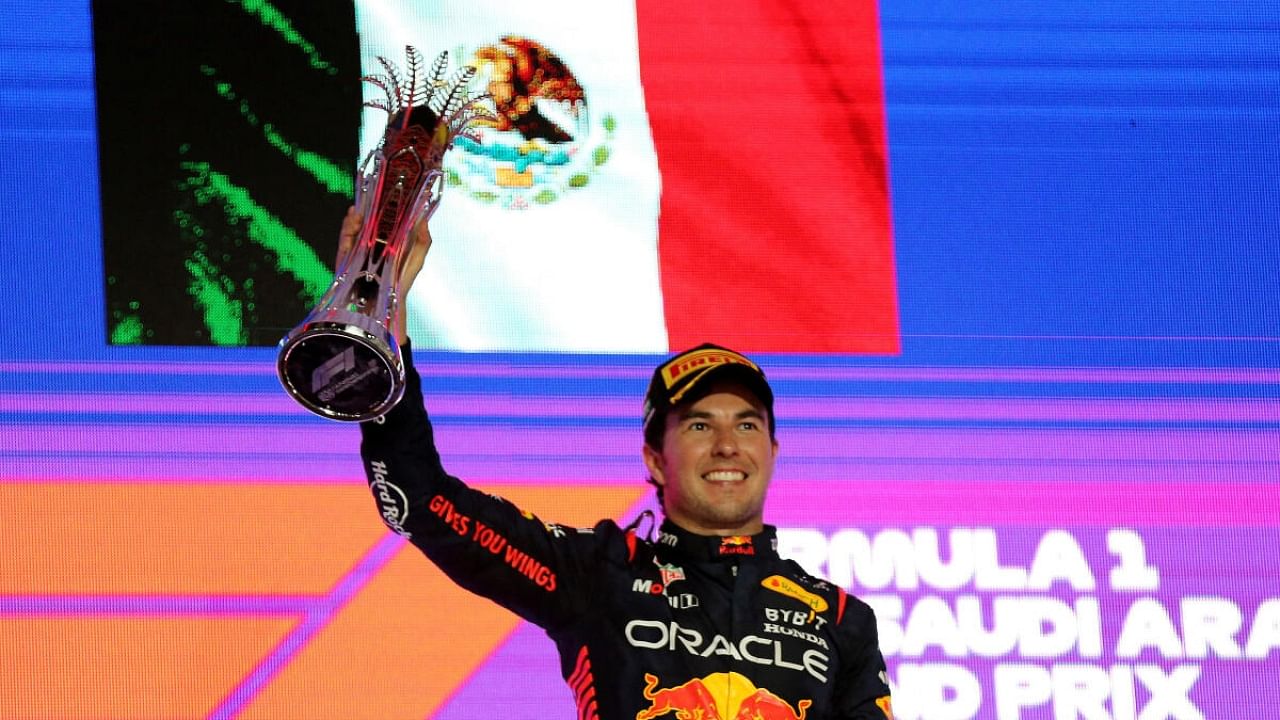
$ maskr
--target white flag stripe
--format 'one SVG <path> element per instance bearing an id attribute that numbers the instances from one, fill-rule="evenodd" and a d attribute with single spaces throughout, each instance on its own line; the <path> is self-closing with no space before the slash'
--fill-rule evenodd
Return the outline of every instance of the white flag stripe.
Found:
<path id="1" fill-rule="evenodd" d="M 430 258 L 410 295 L 410 332 L 416 347 L 465 350 L 512 350 L 666 352 L 667 340 L 657 258 L 657 221 L 660 181 L 640 83 L 634 7 L 631 3 L 564 2 L 548 13 L 546 7 L 489 0 L 460 4 L 358 0 L 357 17 L 365 73 L 380 73 L 379 54 L 402 66 L 405 44 L 414 45 L 430 60 L 441 50 L 450 50 L 453 67 L 472 60 L 476 49 L 499 45 L 508 34 L 535 41 L 557 55 L 584 91 L 587 111 L 567 127 L 570 105 L 535 99 L 536 106 L 554 105 L 546 115 L 573 134 L 572 142 L 526 141 L 514 130 L 486 135 L 486 146 L 504 149 L 533 146 L 561 156 L 517 168 L 508 156 L 499 158 L 455 146 L 446 159 L 446 168 L 462 176 L 462 185 L 449 185 L 431 227 L 435 241 Z M 361 141 L 365 151 L 375 146 L 387 119 L 381 111 L 366 111 Z M 369 85 L 365 98 L 374 98 L 381 91 Z"/>

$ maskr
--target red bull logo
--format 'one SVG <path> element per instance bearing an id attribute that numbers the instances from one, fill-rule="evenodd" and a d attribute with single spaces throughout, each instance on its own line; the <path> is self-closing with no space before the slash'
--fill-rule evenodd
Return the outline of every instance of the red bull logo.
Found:
<path id="1" fill-rule="evenodd" d="M 721 538 L 721 544 L 719 550 L 719 555 L 755 555 L 755 549 L 751 536 L 727 536 Z"/>
<path id="2" fill-rule="evenodd" d="M 659 681 L 653 674 L 645 674 L 646 686 L 643 693 L 650 706 L 637 713 L 636 720 L 648 720 L 674 713 L 674 720 L 804 720 L 812 701 L 808 699 L 798 701 L 795 707 L 767 689 L 755 687 L 749 679 L 736 672 L 721 672 L 690 680 L 671 688 L 657 688 Z"/>

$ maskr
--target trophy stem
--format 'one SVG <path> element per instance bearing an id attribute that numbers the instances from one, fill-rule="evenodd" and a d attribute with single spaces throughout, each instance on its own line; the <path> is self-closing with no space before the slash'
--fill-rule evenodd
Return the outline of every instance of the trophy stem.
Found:
<path id="1" fill-rule="evenodd" d="M 457 134 L 468 135 L 468 125 L 489 120 L 491 114 L 475 105 L 481 98 L 467 98 L 465 88 L 474 74 L 474 68 L 463 68 L 449 84 L 441 79 L 447 53 L 436 59 L 433 82 L 420 84 L 416 69 L 423 66 L 415 48 L 407 47 L 410 69 L 407 84 L 386 59 L 380 58 L 389 75 L 363 78 L 387 92 L 386 102 L 368 103 L 387 112 L 389 117 L 381 146 L 367 156 L 356 184 L 356 206 L 365 219 L 350 250 L 339 260 L 335 281 L 306 319 L 282 339 L 276 368 L 285 390 L 307 410 L 333 420 L 360 421 L 376 418 L 390 410 L 403 396 L 405 380 L 403 360 L 394 331 L 405 301 L 397 283 L 410 253 L 414 224 L 427 221 L 438 207 L 444 186 L 441 160 Z"/>

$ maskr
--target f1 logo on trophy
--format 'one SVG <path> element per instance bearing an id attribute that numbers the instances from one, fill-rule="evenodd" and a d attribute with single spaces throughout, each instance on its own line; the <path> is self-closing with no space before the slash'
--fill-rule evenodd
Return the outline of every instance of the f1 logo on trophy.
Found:
<path id="1" fill-rule="evenodd" d="M 419 77 L 424 65 L 415 47 L 406 47 L 408 66 L 404 74 L 383 57 L 377 58 L 387 73 L 361 78 L 385 91 L 385 99 L 364 104 L 388 113 L 387 125 L 381 144 L 366 157 L 356 183 L 355 207 L 366 218 L 352 246 L 338 261 L 335 281 L 306 319 L 281 340 L 276 370 L 286 391 L 305 408 L 326 418 L 343 421 L 362 421 L 379 417 L 393 408 L 403 395 L 405 382 L 403 359 L 393 329 L 405 301 L 395 282 L 410 250 L 410 234 L 416 223 L 427 221 L 439 205 L 444 185 L 441 165 L 444 154 L 459 135 L 478 141 L 472 126 L 493 121 L 493 115 L 478 104 L 486 97 L 468 97 L 468 87 L 476 71 L 474 67 L 463 67 L 446 80 L 447 53 L 440 53 L 426 78 Z"/>

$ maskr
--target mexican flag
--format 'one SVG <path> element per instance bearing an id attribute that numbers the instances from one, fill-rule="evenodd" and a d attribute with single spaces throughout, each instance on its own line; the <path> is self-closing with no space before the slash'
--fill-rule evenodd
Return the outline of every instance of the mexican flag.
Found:
<path id="1" fill-rule="evenodd" d="M 481 143 L 460 142 L 445 156 L 447 182 L 441 207 L 431 221 L 434 248 L 410 296 L 410 332 L 416 347 L 476 351 L 663 352 L 710 341 L 748 352 L 897 353 L 899 344 L 877 10 L 874 1 L 760 0 L 732 4 L 581 0 L 544 4 L 473 0 L 466 3 L 357 0 L 356 15 L 364 73 L 383 74 L 378 56 L 403 67 L 406 44 L 418 48 L 428 61 L 448 50 L 453 68 L 467 63 L 478 68 L 472 91 L 491 93 L 500 122 L 482 131 Z M 376 146 L 387 116 L 369 109 L 363 119 L 362 153 Z M 380 98 L 382 90 L 367 84 L 365 99 Z"/>

